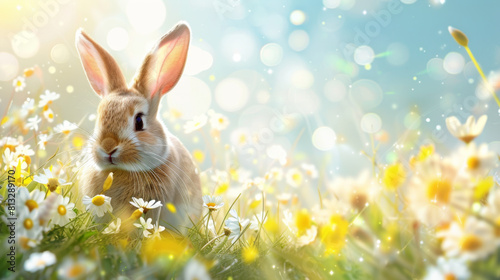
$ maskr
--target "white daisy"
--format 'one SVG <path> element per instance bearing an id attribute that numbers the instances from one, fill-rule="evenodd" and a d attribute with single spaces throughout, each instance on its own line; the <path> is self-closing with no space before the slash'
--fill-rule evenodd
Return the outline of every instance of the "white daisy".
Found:
<path id="1" fill-rule="evenodd" d="M 286 182 L 291 186 L 295 188 L 299 187 L 303 183 L 304 179 L 303 173 L 297 168 L 292 168 L 288 170 L 285 176 L 286 178 Z"/>
<path id="2" fill-rule="evenodd" d="M 19 243 L 22 249 L 27 249 L 36 247 L 43 237 L 42 232 L 42 228 L 40 225 L 38 217 L 38 211 L 35 210 L 30 212 L 27 208 L 20 208 L 19 213 L 17 224 L 21 226 L 18 229 L 20 230 L 16 232 Z"/>
<path id="3" fill-rule="evenodd" d="M 40 96 L 40 100 L 38 106 L 41 107 L 43 107 L 52 104 L 52 102 L 60 98 L 60 94 L 54 93 L 56 92 L 51 92 L 48 90 L 46 90 L 45 93 Z"/>
<path id="4" fill-rule="evenodd" d="M 432 280 L 441 279 L 448 280 L 446 279 L 461 280 L 465 280 L 470 278 L 470 272 L 464 259 L 446 259 L 442 257 L 438 257 L 436 266 L 431 266 L 427 268 L 427 272 L 424 280 Z"/>
<path id="5" fill-rule="evenodd" d="M 491 245 L 494 244 L 494 234 L 493 227 L 487 223 L 472 216 L 466 217 L 465 224 L 460 224 L 454 221 L 450 225 L 448 229 L 437 232 L 436 236 L 444 239 L 442 240 L 441 247 L 447 257 L 461 257 L 467 260 L 475 261 L 481 259 L 483 259 L 495 251 L 496 247 Z"/>
<path id="6" fill-rule="evenodd" d="M 39 208 L 39 207 L 45 199 L 46 193 L 37 189 L 34 190 L 30 193 L 26 187 L 19 187 L 18 190 L 18 198 L 17 202 L 19 207 L 23 208 L 24 207 L 30 212 L 31 212 Z"/>
<path id="7" fill-rule="evenodd" d="M 153 225 L 151 224 L 152 220 L 152 218 L 148 218 L 146 221 L 143 217 L 140 217 L 140 223 L 134 223 L 133 225 L 142 230 L 143 232 L 144 237 L 148 238 L 148 236 L 152 233 L 148 230 L 153 229 Z"/>
<path id="8" fill-rule="evenodd" d="M 334 207 L 343 214 L 351 210 L 360 211 L 369 205 L 369 204 L 374 198 L 380 189 L 380 186 L 373 180 L 368 171 L 364 171 L 356 178 L 336 178 L 328 188 L 328 189 L 332 195 L 338 202 Z"/>
<path id="9" fill-rule="evenodd" d="M 30 254 L 29 258 L 25 261 L 24 266 L 25 271 L 33 272 L 44 269 L 46 267 L 55 264 L 56 260 L 56 258 L 54 254 L 49 251 L 45 251 L 42 253 L 34 253 Z"/>
<path id="10" fill-rule="evenodd" d="M 205 195 L 202 197 L 203 201 L 203 207 L 208 208 L 209 211 L 216 211 L 220 209 L 220 208 L 224 206 L 224 203 L 221 196 L 213 196 Z"/>
<path id="11" fill-rule="evenodd" d="M 14 151 L 16 146 L 20 144 L 21 144 L 22 140 L 18 139 L 11 137 L 4 137 L 0 139 L 0 147 L 6 148 L 10 148 L 13 152 Z M 22 139 L 22 137 L 20 138 Z"/>
<path id="12" fill-rule="evenodd" d="M 41 150 L 45 150 L 45 148 L 48 142 L 52 137 L 52 135 L 42 134 L 41 133 L 38 137 L 38 143 L 39 147 Z"/>
<path id="13" fill-rule="evenodd" d="M 250 143 L 251 141 L 251 135 L 247 129 L 239 128 L 237 129 L 236 129 L 232 132 L 230 137 L 231 141 L 232 144 L 237 147 L 242 147 Z"/>
<path id="14" fill-rule="evenodd" d="M 150 201 L 145 201 L 141 198 L 138 198 L 132 197 L 132 201 L 130 201 L 130 204 L 139 209 L 143 208 L 145 214 L 147 211 L 153 209 L 163 206 L 161 202 L 161 201 L 152 200 Z"/>
<path id="15" fill-rule="evenodd" d="M 212 128 L 219 131 L 223 130 L 227 128 L 229 124 L 229 119 L 225 116 L 219 113 L 212 113 L 210 116 L 210 124 Z"/>
<path id="16" fill-rule="evenodd" d="M 318 172 L 315 166 L 316 165 L 303 163 L 301 166 L 302 168 L 305 172 L 307 176 L 313 179 L 317 178 L 318 176 Z"/>
<path id="17" fill-rule="evenodd" d="M 2 159 L 5 165 L 4 169 L 6 170 L 13 167 L 17 167 L 19 163 L 20 160 L 21 162 L 21 169 L 26 169 L 28 165 L 27 165 L 26 161 L 22 158 L 18 158 L 17 154 L 9 149 L 11 148 L 6 148 L 3 154 L 2 155 Z"/>
<path id="18" fill-rule="evenodd" d="M 190 280 L 210 280 L 211 278 L 209 274 L 205 265 L 194 258 L 192 258 L 186 265 L 184 268 L 183 273 L 183 278 L 181 279 Z"/>
<path id="19" fill-rule="evenodd" d="M 60 279 L 85 279 L 84 276 L 90 273 L 95 270 L 96 266 L 95 261 L 90 260 L 80 256 L 76 259 L 71 257 L 66 258 L 63 263 L 59 267 L 57 272 Z"/>
<path id="20" fill-rule="evenodd" d="M 24 117 L 31 114 L 35 111 L 35 100 L 31 98 L 28 98 L 23 104 L 21 108 L 21 115 Z"/>
<path id="21" fill-rule="evenodd" d="M 28 118 L 28 123 L 27 121 L 26 126 L 29 130 L 33 130 L 38 131 L 38 125 L 41 121 L 41 118 L 38 117 L 38 115 L 34 116 L 36 117 Z"/>
<path id="22" fill-rule="evenodd" d="M 279 203 L 284 204 L 288 204 L 288 203 L 292 197 L 293 196 L 289 193 L 280 193 L 276 195 L 276 199 L 277 199 Z"/>
<path id="23" fill-rule="evenodd" d="M 43 110 L 43 115 L 46 120 L 50 123 L 52 123 L 54 120 L 55 115 L 52 109 L 48 108 L 47 108 Z"/>
<path id="24" fill-rule="evenodd" d="M 272 145 L 266 149 L 266 153 L 269 158 L 277 161 L 282 165 L 286 165 L 288 161 L 287 154 L 287 153 L 283 146 L 279 145 Z"/>
<path id="25" fill-rule="evenodd" d="M 67 135 L 73 130 L 77 129 L 78 127 L 77 125 L 66 120 L 64 120 L 62 124 L 58 124 L 55 128 L 54 126 L 54 131 L 57 133 L 62 133 L 66 135 Z"/>
<path id="26" fill-rule="evenodd" d="M 461 140 L 466 143 L 468 143 L 475 139 L 477 136 L 481 134 L 485 126 L 488 116 L 484 115 L 479 118 L 476 123 L 474 116 L 469 116 L 465 124 L 462 125 L 460 121 L 454 116 L 448 117 L 446 120 L 446 125 L 450 133 L 455 137 Z"/>
<path id="27" fill-rule="evenodd" d="M 111 197 L 106 196 L 102 194 L 100 194 L 90 198 L 89 196 L 85 195 L 83 199 L 83 203 L 86 207 L 86 210 L 90 212 L 98 217 L 102 217 L 107 212 L 112 212 L 113 210 L 112 206 L 111 205 Z"/>
<path id="28" fill-rule="evenodd" d="M 260 212 L 262 213 L 257 214 L 252 217 L 249 228 L 250 229 L 254 231 L 258 231 L 265 222 L 266 224 L 267 218 L 267 214 L 264 212 Z"/>
<path id="29" fill-rule="evenodd" d="M 53 223 L 61 226 L 65 225 L 72 219 L 76 217 L 76 213 L 73 210 L 75 206 L 75 204 L 73 203 L 69 203 L 70 198 L 68 197 L 64 197 L 60 194 L 57 199 L 54 207 L 56 210 L 52 216 L 52 221 Z"/>
<path id="30" fill-rule="evenodd" d="M 409 184 L 408 198 L 410 202 L 410 208 L 421 222 L 429 226 L 438 226 L 451 221 L 454 216 L 457 209 L 468 209 L 472 199 L 472 184 L 470 180 L 462 175 L 454 162 L 448 159 L 440 159 L 438 155 L 434 155 L 424 161 L 418 163 L 415 167 L 415 172 Z"/>
<path id="31" fill-rule="evenodd" d="M 70 185 L 72 184 L 71 182 L 67 182 L 63 179 L 59 178 L 53 174 L 50 170 L 51 169 L 44 169 L 44 174 L 39 174 L 34 176 L 33 180 L 39 183 L 46 185 L 47 188 L 52 192 L 56 190 L 59 187 Z"/>
<path id="32" fill-rule="evenodd" d="M 117 218 L 117 220 L 113 222 L 110 223 L 106 229 L 104 229 L 103 234 L 116 234 L 120 232 L 121 220 L 120 218 Z"/>
<path id="33" fill-rule="evenodd" d="M 154 239 L 156 238 L 161 239 L 161 237 L 160 233 L 164 231 L 165 229 L 165 227 L 159 225 L 158 221 L 154 226 L 153 229 L 153 231 L 149 237 L 149 238 Z"/>
<path id="34" fill-rule="evenodd" d="M 494 223 L 495 227 L 494 233 L 495 237 L 495 242 L 497 246 L 500 245 L 500 189 L 494 189 L 496 190 L 491 190 L 488 196 L 486 205 L 481 211 L 481 215 Z"/>
<path id="35" fill-rule="evenodd" d="M 239 217 L 236 211 L 237 210 L 232 209 L 229 213 L 230 213 L 231 217 L 227 218 L 226 223 L 226 227 L 230 230 L 229 239 L 232 240 L 233 245 L 236 241 L 237 241 L 243 230 L 249 223 L 249 219 L 244 219 L 244 220 Z"/>
<path id="36" fill-rule="evenodd" d="M 207 122 L 207 117 L 204 113 L 203 115 L 196 116 L 191 120 L 186 122 L 186 123 L 184 126 L 184 132 L 187 134 L 195 131 L 203 127 Z"/>
<path id="37" fill-rule="evenodd" d="M 308 245 L 315 241 L 317 236 L 317 227 L 313 225 L 308 229 L 306 230 L 304 234 L 298 237 L 297 242 L 297 246 L 301 247 L 304 246 Z"/>
<path id="38" fill-rule="evenodd" d="M 13 87 L 15 88 L 15 92 L 18 92 L 23 90 L 26 86 L 25 80 L 24 77 L 19 76 L 13 80 Z"/>
<path id="39" fill-rule="evenodd" d="M 266 173 L 265 178 L 266 180 L 273 179 L 271 180 L 281 181 L 283 178 L 283 169 L 278 167 L 272 167 L 269 172 Z"/>
<path id="40" fill-rule="evenodd" d="M 483 144 L 477 147 L 475 143 L 471 143 L 466 146 L 461 148 L 458 152 L 455 160 L 461 163 L 461 168 L 470 174 L 475 177 L 485 176 L 490 170 L 494 168 L 497 162 L 497 157 L 495 152 L 488 150 L 488 144 Z"/>
<path id="41" fill-rule="evenodd" d="M 17 146 L 15 150 L 17 156 L 24 156 L 24 155 L 28 156 L 32 156 L 36 153 L 31 149 L 30 145 L 25 145 L 21 144 Z"/>

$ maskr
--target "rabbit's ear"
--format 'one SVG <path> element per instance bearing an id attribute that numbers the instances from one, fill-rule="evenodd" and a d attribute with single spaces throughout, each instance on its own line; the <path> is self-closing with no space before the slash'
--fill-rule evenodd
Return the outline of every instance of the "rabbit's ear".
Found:
<path id="1" fill-rule="evenodd" d="M 125 90 L 127 87 L 125 79 L 116 62 L 107 51 L 94 41 L 81 29 L 79 29 L 76 34 L 76 46 L 87 77 L 92 87 L 97 94 L 102 97 L 107 94 L 114 91 Z"/>
<path id="2" fill-rule="evenodd" d="M 180 78 L 186 61 L 188 48 L 190 39 L 190 32 L 188 27 L 185 23 L 180 23 L 158 41 L 150 53 L 146 57 L 141 67 L 138 71 L 134 79 L 132 86 L 145 95 L 146 98 L 156 100 L 161 96 L 173 88 Z"/>

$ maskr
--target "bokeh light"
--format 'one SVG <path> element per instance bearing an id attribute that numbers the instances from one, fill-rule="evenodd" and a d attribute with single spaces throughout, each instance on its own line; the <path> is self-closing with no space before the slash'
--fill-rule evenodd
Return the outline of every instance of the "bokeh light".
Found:
<path id="1" fill-rule="evenodd" d="M 380 86 L 375 81 L 366 79 L 355 81 L 352 85 L 349 92 L 349 96 L 352 102 L 358 106 L 363 109 L 371 109 L 376 107 L 382 102 L 383 98 L 383 92 Z"/>
<path id="2" fill-rule="evenodd" d="M 336 135 L 332 128 L 326 126 L 322 126 L 314 130 L 313 134 L 312 135 L 312 143 L 314 147 L 321 151 L 328 151 L 332 149 L 335 145 L 336 137 Z"/>
<path id="3" fill-rule="evenodd" d="M 206 113 L 210 107 L 212 98 L 211 91 L 207 84 L 198 78 L 186 76 L 181 78 L 178 83 L 171 92 L 167 93 L 167 99 L 169 108 L 174 109 L 180 113 L 182 119 L 190 119 L 196 116 Z"/>
<path id="4" fill-rule="evenodd" d="M 356 49 L 354 53 L 354 60 L 357 64 L 361 65 L 365 65 L 370 64 L 372 63 L 375 57 L 375 54 L 372 48 L 368 46 L 361 46 L 357 48 Z"/>
<path id="5" fill-rule="evenodd" d="M 18 61 L 15 56 L 9 53 L 5 52 L 0 52 L 0 80 L 3 81 L 7 81 L 11 80 L 15 77 L 19 70 L 19 65 Z"/>
<path id="6" fill-rule="evenodd" d="M 456 52 L 449 52 L 445 57 L 443 62 L 443 66 L 444 70 L 450 74 L 458 74 L 462 72 L 464 68 L 465 64 L 465 60 L 463 56 L 460 54 Z"/>
<path id="7" fill-rule="evenodd" d="M 372 134 L 379 132 L 382 127 L 382 120 L 379 115 L 378 115 L 374 113 L 367 113 L 361 118 L 361 122 L 360 125 L 362 130 L 367 133 Z"/>
<path id="8" fill-rule="evenodd" d="M 261 48 L 260 55 L 260 56 L 262 63 L 268 66 L 275 66 L 279 64 L 281 62 L 283 54 L 283 50 L 282 47 L 278 44 L 274 43 L 270 43 L 265 45 Z"/>
<path id="9" fill-rule="evenodd" d="M 300 25 L 304 23 L 306 19 L 306 16 L 304 12 L 300 10 L 294 10 L 290 15 L 290 20 L 292 24 L 296 25 Z"/>
<path id="10" fill-rule="evenodd" d="M 107 43 L 110 48 L 116 51 L 120 51 L 125 49 L 127 46 L 129 42 L 129 36 L 127 31 L 123 28 L 119 27 L 115 27 L 110 30 L 107 34 Z"/>
<path id="11" fill-rule="evenodd" d="M 34 56 L 38 53 L 40 46 L 40 41 L 38 37 L 35 33 L 25 30 L 18 33 L 12 37 L 11 44 L 15 54 L 22 58 L 29 58 Z"/>
<path id="12" fill-rule="evenodd" d="M 291 49 L 295 51 L 302 51 L 308 47 L 309 43 L 309 36 L 306 31 L 302 30 L 294 30 L 289 36 L 288 43 Z"/>
<path id="13" fill-rule="evenodd" d="M 326 8 L 330 9 L 334 9 L 338 7 L 341 3 L 343 1 L 339 0 L 323 0 L 323 4 Z"/>
<path id="14" fill-rule="evenodd" d="M 217 86 L 215 90 L 215 99 L 219 107 L 225 111 L 230 112 L 234 112 L 239 110 L 243 108 L 246 104 L 249 98 L 250 93 L 248 88 L 246 84 L 242 81 L 238 79 L 234 78 L 226 78 L 220 82 Z"/>
<path id="15" fill-rule="evenodd" d="M 166 16 L 166 9 L 164 3 L 160 0 L 129 0 L 127 4 L 126 11 L 127 17 L 129 21 L 132 26 L 137 32 L 146 34 L 155 31 L 160 28 L 163 24 L 165 20 Z"/>
<path id="16" fill-rule="evenodd" d="M 57 44 L 53 47 L 52 47 L 50 55 L 52 60 L 57 63 L 62 64 L 68 62 L 68 61 L 70 58 L 70 53 L 66 45 L 64 44 Z"/>
<path id="17" fill-rule="evenodd" d="M 427 69 L 427 74 L 433 79 L 438 80 L 442 80 L 446 78 L 447 77 L 447 73 L 443 65 L 443 59 L 439 58 L 433 58 L 428 61 L 426 69 Z"/>

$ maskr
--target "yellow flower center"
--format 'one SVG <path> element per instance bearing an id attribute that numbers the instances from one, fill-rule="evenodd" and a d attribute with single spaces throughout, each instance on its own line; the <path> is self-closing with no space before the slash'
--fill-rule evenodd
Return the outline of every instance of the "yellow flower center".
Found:
<path id="1" fill-rule="evenodd" d="M 49 113 L 48 116 L 49 119 L 53 119 L 54 116 L 53 113 Z"/>
<path id="2" fill-rule="evenodd" d="M 31 230 L 29 229 L 33 228 L 33 224 L 34 225 L 32 220 L 29 218 L 28 218 L 24 220 L 23 225 L 26 229 Z"/>
<path id="3" fill-rule="evenodd" d="M 68 135 L 70 132 L 70 130 L 63 130 L 62 133 L 66 135 Z"/>
<path id="4" fill-rule="evenodd" d="M 461 238 L 460 243 L 460 247 L 462 251 L 475 251 L 479 249 L 482 245 L 482 243 L 481 239 L 476 236 L 472 234 L 468 234 Z"/>
<path id="5" fill-rule="evenodd" d="M 47 111 L 49 109 L 48 105 L 46 105 L 43 107 L 43 111 Z"/>
<path id="6" fill-rule="evenodd" d="M 105 201 L 104 197 L 99 195 L 100 196 L 96 196 L 92 199 L 92 203 L 97 206 L 99 206 L 103 205 Z"/>
<path id="7" fill-rule="evenodd" d="M 296 218 L 295 223 L 298 230 L 300 234 L 310 228 L 312 224 L 312 221 L 311 216 L 307 210 L 308 209 L 302 209 L 302 210 L 298 212 Z"/>
<path id="8" fill-rule="evenodd" d="M 79 276 L 85 271 L 85 267 L 84 266 L 79 264 L 75 264 L 69 269 L 67 274 L 68 278 L 74 278 Z"/>
<path id="9" fill-rule="evenodd" d="M 16 84 L 17 87 L 19 87 L 23 84 L 22 83 L 19 79 Z"/>
<path id="10" fill-rule="evenodd" d="M 26 201 L 25 204 L 28 208 L 30 212 L 37 208 L 38 208 L 38 203 L 35 201 L 31 199 L 30 199 Z"/>
<path id="11" fill-rule="evenodd" d="M 300 184 L 302 180 L 302 176 L 298 173 L 294 173 L 292 176 L 292 180 L 297 184 Z"/>
<path id="12" fill-rule="evenodd" d="M 473 170 L 478 169 L 481 163 L 480 158 L 473 156 L 469 158 L 468 157 L 467 164 L 468 169 Z"/>
<path id="13" fill-rule="evenodd" d="M 209 207 L 215 207 L 216 205 L 217 204 L 210 202 L 212 203 L 209 203 L 205 204 Z"/>
<path id="14" fill-rule="evenodd" d="M 47 188 L 52 192 L 54 192 L 57 188 L 59 185 L 58 179 L 56 178 L 50 178 L 48 179 Z"/>
<path id="15" fill-rule="evenodd" d="M 247 141 L 247 137 L 245 135 L 241 135 L 239 138 L 239 142 L 241 145 L 246 143 Z"/>
<path id="16" fill-rule="evenodd" d="M 66 215 L 67 211 L 65 206 L 63 205 L 59 205 L 59 207 L 57 209 L 58 213 L 62 216 Z"/>
<path id="17" fill-rule="evenodd" d="M 224 119 L 223 118 L 219 118 L 218 120 L 220 124 L 223 124 L 224 123 Z"/>
<path id="18" fill-rule="evenodd" d="M 447 204 L 450 200 L 452 188 L 452 183 L 447 180 L 446 180 L 437 179 L 430 182 L 427 187 L 427 196 L 428 198 L 431 202 Z"/>
<path id="19" fill-rule="evenodd" d="M 457 278 L 454 274 L 450 273 L 449 273 L 445 275 L 444 276 L 444 280 L 457 280 Z"/>

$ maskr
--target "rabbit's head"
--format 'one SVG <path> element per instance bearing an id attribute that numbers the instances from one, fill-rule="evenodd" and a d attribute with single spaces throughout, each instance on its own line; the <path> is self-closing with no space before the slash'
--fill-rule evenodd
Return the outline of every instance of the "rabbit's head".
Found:
<path id="1" fill-rule="evenodd" d="M 127 86 L 125 79 L 115 60 L 111 57 L 109 53 L 82 31 L 78 31 L 76 35 L 76 45 L 88 79 L 93 89 L 101 98 L 98 108 L 97 117 L 94 132 L 87 150 L 98 169 L 119 169 L 131 171 L 147 171 L 163 164 L 169 153 L 165 132 L 162 124 L 157 118 L 158 109 L 161 97 L 175 86 L 181 75 L 185 64 L 190 37 L 189 28 L 184 24 L 180 24 L 160 39 L 145 58 L 143 63 L 130 85 Z"/>

